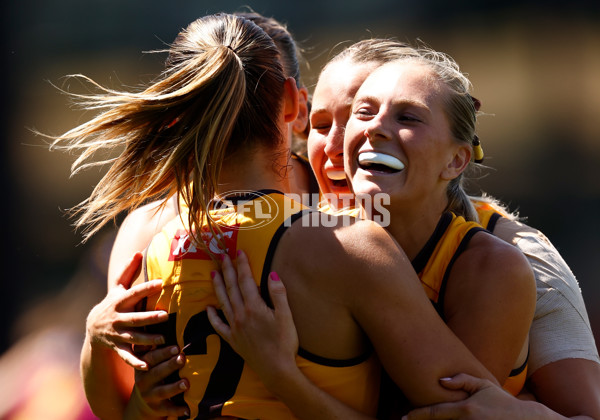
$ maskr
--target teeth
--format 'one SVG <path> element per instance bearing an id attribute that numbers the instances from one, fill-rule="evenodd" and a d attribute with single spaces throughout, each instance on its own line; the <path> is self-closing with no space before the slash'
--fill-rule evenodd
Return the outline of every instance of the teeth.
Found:
<path id="1" fill-rule="evenodd" d="M 377 164 L 386 166 L 395 170 L 400 171 L 404 169 L 405 165 L 398 159 L 390 155 L 374 152 L 363 152 L 358 155 L 358 160 L 359 164 L 364 165 Z"/>
<path id="2" fill-rule="evenodd" d="M 333 171 L 330 171 L 326 172 L 327 177 L 332 180 L 341 180 L 346 178 L 345 172 L 343 170 L 337 171 L 331 170 Z"/>

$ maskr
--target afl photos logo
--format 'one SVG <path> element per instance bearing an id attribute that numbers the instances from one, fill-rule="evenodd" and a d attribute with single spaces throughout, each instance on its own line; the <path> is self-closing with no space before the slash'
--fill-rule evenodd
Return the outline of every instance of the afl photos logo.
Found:
<path id="1" fill-rule="evenodd" d="M 248 230 L 261 228 L 275 221 L 282 210 L 285 214 L 285 209 L 280 209 L 279 203 L 270 195 L 258 191 L 234 190 L 222 194 L 221 197 L 213 199 L 210 206 L 211 212 L 207 215 L 215 224 L 222 226 L 221 219 L 232 213 L 236 213 L 240 223 L 233 226 L 229 225 L 229 228 L 240 230 Z M 244 223 L 243 220 L 252 220 L 252 223 Z"/>

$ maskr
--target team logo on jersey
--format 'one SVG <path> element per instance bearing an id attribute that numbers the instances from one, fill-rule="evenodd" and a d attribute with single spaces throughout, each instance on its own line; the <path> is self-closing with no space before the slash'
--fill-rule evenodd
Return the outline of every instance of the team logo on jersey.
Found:
<path id="1" fill-rule="evenodd" d="M 221 226 L 219 231 L 215 235 L 206 228 L 201 231 L 201 237 L 207 249 L 196 245 L 192 242 L 190 232 L 186 230 L 181 229 L 177 231 L 172 241 L 168 261 L 177 261 L 185 259 L 207 260 L 211 259 L 209 252 L 215 257 L 227 253 L 231 258 L 235 257 L 237 242 L 238 226 L 234 225 L 232 226 Z"/>

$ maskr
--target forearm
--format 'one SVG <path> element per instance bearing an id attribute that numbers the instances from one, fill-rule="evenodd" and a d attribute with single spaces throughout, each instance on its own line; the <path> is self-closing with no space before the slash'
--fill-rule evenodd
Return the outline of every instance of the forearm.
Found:
<path id="1" fill-rule="evenodd" d="M 284 402 L 296 417 L 309 420 L 318 419 L 326 420 L 333 419 L 365 420 L 374 418 L 359 412 L 341 402 L 315 385 L 295 366 L 287 370 L 276 375 L 269 379 L 264 381 L 268 389 L 276 395 L 280 400 Z"/>
<path id="2" fill-rule="evenodd" d="M 532 420 L 538 419 L 541 420 L 565 420 L 569 419 L 574 420 L 596 420 L 591 417 L 585 416 L 580 416 L 566 417 L 556 412 L 542 404 L 538 402 L 534 401 L 520 401 L 524 409 L 524 416 L 521 418 Z"/>
<path id="3" fill-rule="evenodd" d="M 115 373 L 120 360 L 115 352 L 107 347 L 99 345 L 92 345 L 88 337 L 86 337 L 81 353 L 80 366 L 82 378 L 87 400 L 95 415 L 102 419 L 117 419 L 122 418 L 123 412 L 131 390 L 131 384 L 126 383 L 123 376 L 118 375 Z"/>

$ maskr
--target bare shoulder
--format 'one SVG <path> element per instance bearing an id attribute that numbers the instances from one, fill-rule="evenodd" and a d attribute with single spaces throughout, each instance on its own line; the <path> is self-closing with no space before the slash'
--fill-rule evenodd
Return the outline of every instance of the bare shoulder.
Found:
<path id="1" fill-rule="evenodd" d="M 360 265 L 367 261 L 374 263 L 385 259 L 404 255 L 395 241 L 386 230 L 374 222 L 332 215 L 323 213 L 318 223 L 314 218 L 310 219 L 311 215 L 305 215 L 303 220 L 296 223 L 289 229 L 284 238 L 285 242 L 293 246 L 296 254 L 303 260 L 306 256 L 312 261 L 322 261 L 333 266 L 344 264 Z"/>
<path id="2" fill-rule="evenodd" d="M 279 255 L 285 256 L 286 266 L 292 270 L 304 274 L 303 278 L 312 283 L 315 288 L 328 288 L 327 293 L 344 293 L 351 290 L 357 290 L 368 286 L 372 288 L 378 280 L 391 282 L 401 273 L 409 270 L 414 271 L 403 251 L 385 229 L 373 222 L 354 219 L 350 221 L 338 216 L 325 215 L 320 223 L 311 223 L 315 220 L 304 219 L 295 223 L 282 238 L 278 251 Z M 319 280 L 327 277 L 326 283 Z"/>
<path id="3" fill-rule="evenodd" d="M 465 251 L 457 259 L 452 271 L 452 278 L 461 277 L 461 292 L 481 292 L 492 296 L 496 293 L 501 293 L 507 295 L 518 295 L 528 301 L 535 302 L 535 281 L 532 269 L 525 255 L 516 247 L 486 232 L 482 232 L 474 235 Z"/>
<path id="4" fill-rule="evenodd" d="M 499 268 L 505 266 L 504 269 L 516 273 L 526 273 L 532 272 L 525 256 L 519 249 L 507 242 L 497 237 L 486 232 L 475 234 L 464 253 L 465 258 L 460 257 L 470 264 L 486 271 Z"/>

